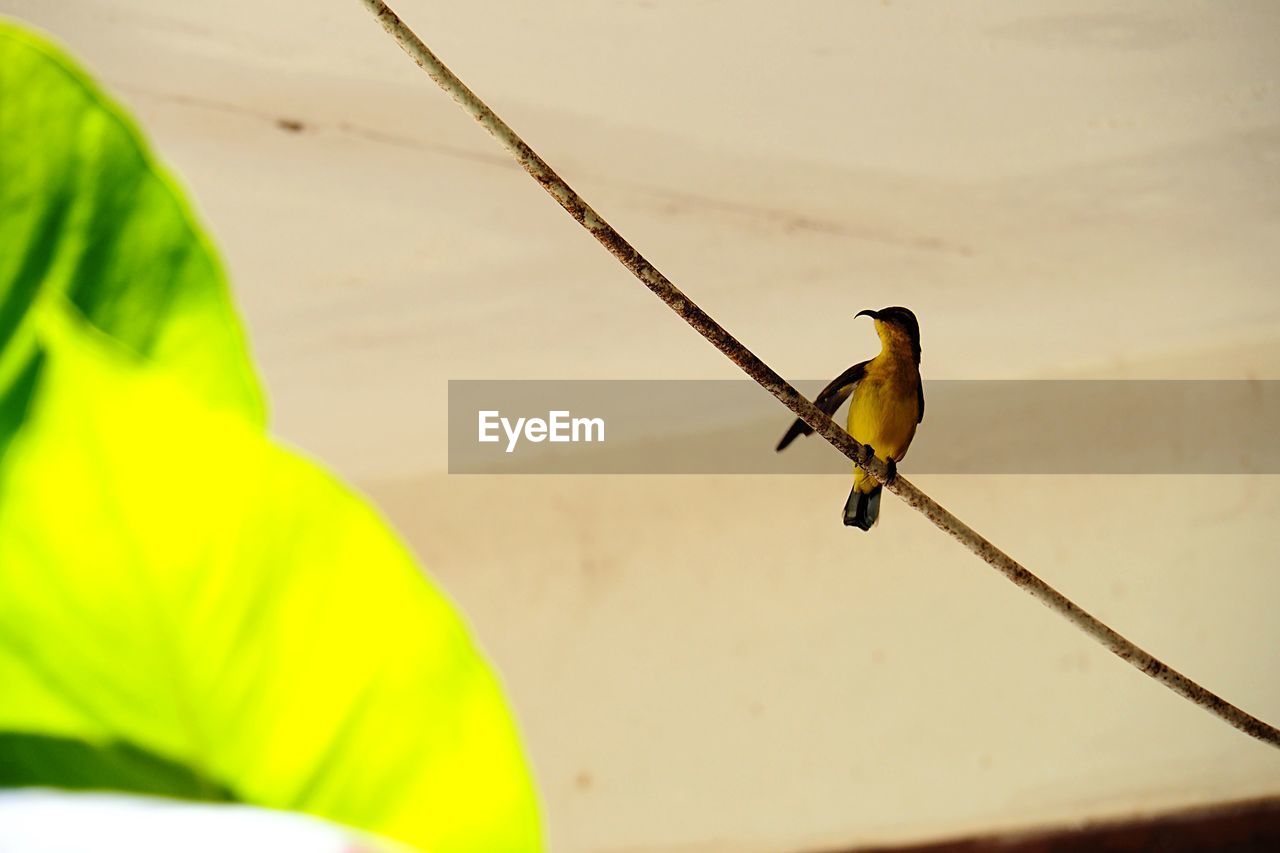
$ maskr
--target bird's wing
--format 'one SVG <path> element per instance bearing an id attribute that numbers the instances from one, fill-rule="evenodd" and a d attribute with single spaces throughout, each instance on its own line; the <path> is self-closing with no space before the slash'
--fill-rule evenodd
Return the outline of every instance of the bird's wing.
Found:
<path id="1" fill-rule="evenodd" d="M 863 377 L 869 360 L 854 365 L 835 378 L 822 390 L 814 401 L 816 406 L 829 416 L 833 416 L 843 403 L 849 398 L 857 384 Z M 800 419 L 796 419 L 778 444 L 776 450 L 780 452 L 799 436 L 812 434 L 813 430 Z"/>
<path id="2" fill-rule="evenodd" d="M 922 380 L 918 375 L 917 378 L 918 415 L 917 423 L 922 423 L 925 407 Z"/>

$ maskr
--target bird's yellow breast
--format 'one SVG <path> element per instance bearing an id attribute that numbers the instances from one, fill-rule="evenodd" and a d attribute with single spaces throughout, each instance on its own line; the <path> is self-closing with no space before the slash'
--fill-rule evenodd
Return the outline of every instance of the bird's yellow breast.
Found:
<path id="1" fill-rule="evenodd" d="M 867 365 L 866 373 L 852 394 L 847 423 L 848 432 L 858 441 L 873 446 L 878 456 L 898 460 L 903 458 L 914 436 L 919 419 L 918 372 L 914 365 L 883 353 Z M 855 477 L 860 488 L 865 483 L 868 489 L 875 487 L 874 478 Z M 856 475 L 864 473 L 855 466 Z"/>

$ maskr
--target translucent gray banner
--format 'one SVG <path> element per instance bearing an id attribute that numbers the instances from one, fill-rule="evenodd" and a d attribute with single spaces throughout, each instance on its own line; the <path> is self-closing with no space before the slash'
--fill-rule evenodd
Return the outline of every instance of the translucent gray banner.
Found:
<path id="1" fill-rule="evenodd" d="M 1280 381 L 1033 380 L 1019 381 L 934 380 L 925 382 L 926 413 L 902 468 L 904 473 L 961 474 L 1280 474 Z M 582 380 L 450 380 L 449 385 L 449 472 L 463 474 L 802 474 L 847 472 L 850 464 L 816 435 L 800 439 L 781 454 L 773 449 L 793 418 L 773 397 L 750 381 Z M 826 383 L 796 382 L 811 398 Z"/>

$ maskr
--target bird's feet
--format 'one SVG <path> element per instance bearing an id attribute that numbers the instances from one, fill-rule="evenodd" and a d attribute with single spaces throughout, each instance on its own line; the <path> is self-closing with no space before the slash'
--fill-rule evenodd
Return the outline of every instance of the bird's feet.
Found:
<path id="1" fill-rule="evenodd" d="M 864 444 L 863 448 L 866 454 L 865 461 L 870 461 L 876 457 L 876 452 L 874 447 L 869 444 Z"/>
<path id="2" fill-rule="evenodd" d="M 896 461 L 891 457 L 886 459 L 887 476 L 881 485 L 888 486 L 893 484 L 897 478 L 897 470 Z M 871 444 L 862 445 L 868 454 L 868 461 L 877 456 L 875 449 Z"/>
<path id="3" fill-rule="evenodd" d="M 897 462 L 893 461 L 892 457 L 888 457 L 884 462 L 884 467 L 888 468 L 888 475 L 884 476 L 884 481 L 881 485 L 893 485 L 893 480 L 897 480 Z M 867 451 L 867 461 L 876 459 L 876 449 L 868 444 L 863 444 L 864 451 Z"/>

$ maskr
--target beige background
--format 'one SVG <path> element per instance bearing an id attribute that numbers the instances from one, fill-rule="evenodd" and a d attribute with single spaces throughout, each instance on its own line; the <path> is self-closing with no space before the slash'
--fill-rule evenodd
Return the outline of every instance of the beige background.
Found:
<path id="1" fill-rule="evenodd" d="M 837 478 L 463 478 L 444 475 L 447 378 L 732 377 L 735 369 L 674 318 L 592 242 L 396 49 L 356 1 L 0 0 L 0 10 L 40 24 L 68 45 L 130 106 L 191 189 L 225 252 L 272 398 L 278 434 L 331 465 L 374 497 L 461 606 L 506 679 L 539 774 L 552 848 L 565 851 L 756 851 L 927 838 L 965 831 L 1097 817 L 1280 792 L 1280 758 L 1131 670 L 1004 581 L 891 497 L 871 536 L 838 525 L 846 484 Z M 442 56 L 653 261 L 777 369 L 793 377 L 829 376 L 873 351 L 861 308 L 905 303 L 920 315 L 928 377 L 1280 377 L 1280 5 L 1269 2 L 883 3 L 572 2 L 400 3 L 396 6 Z M 919 484 L 1076 600 L 1207 686 L 1273 722 L 1280 721 L 1276 477 L 920 477 Z M 1203 453 L 1229 452 L 1206 434 Z"/>

